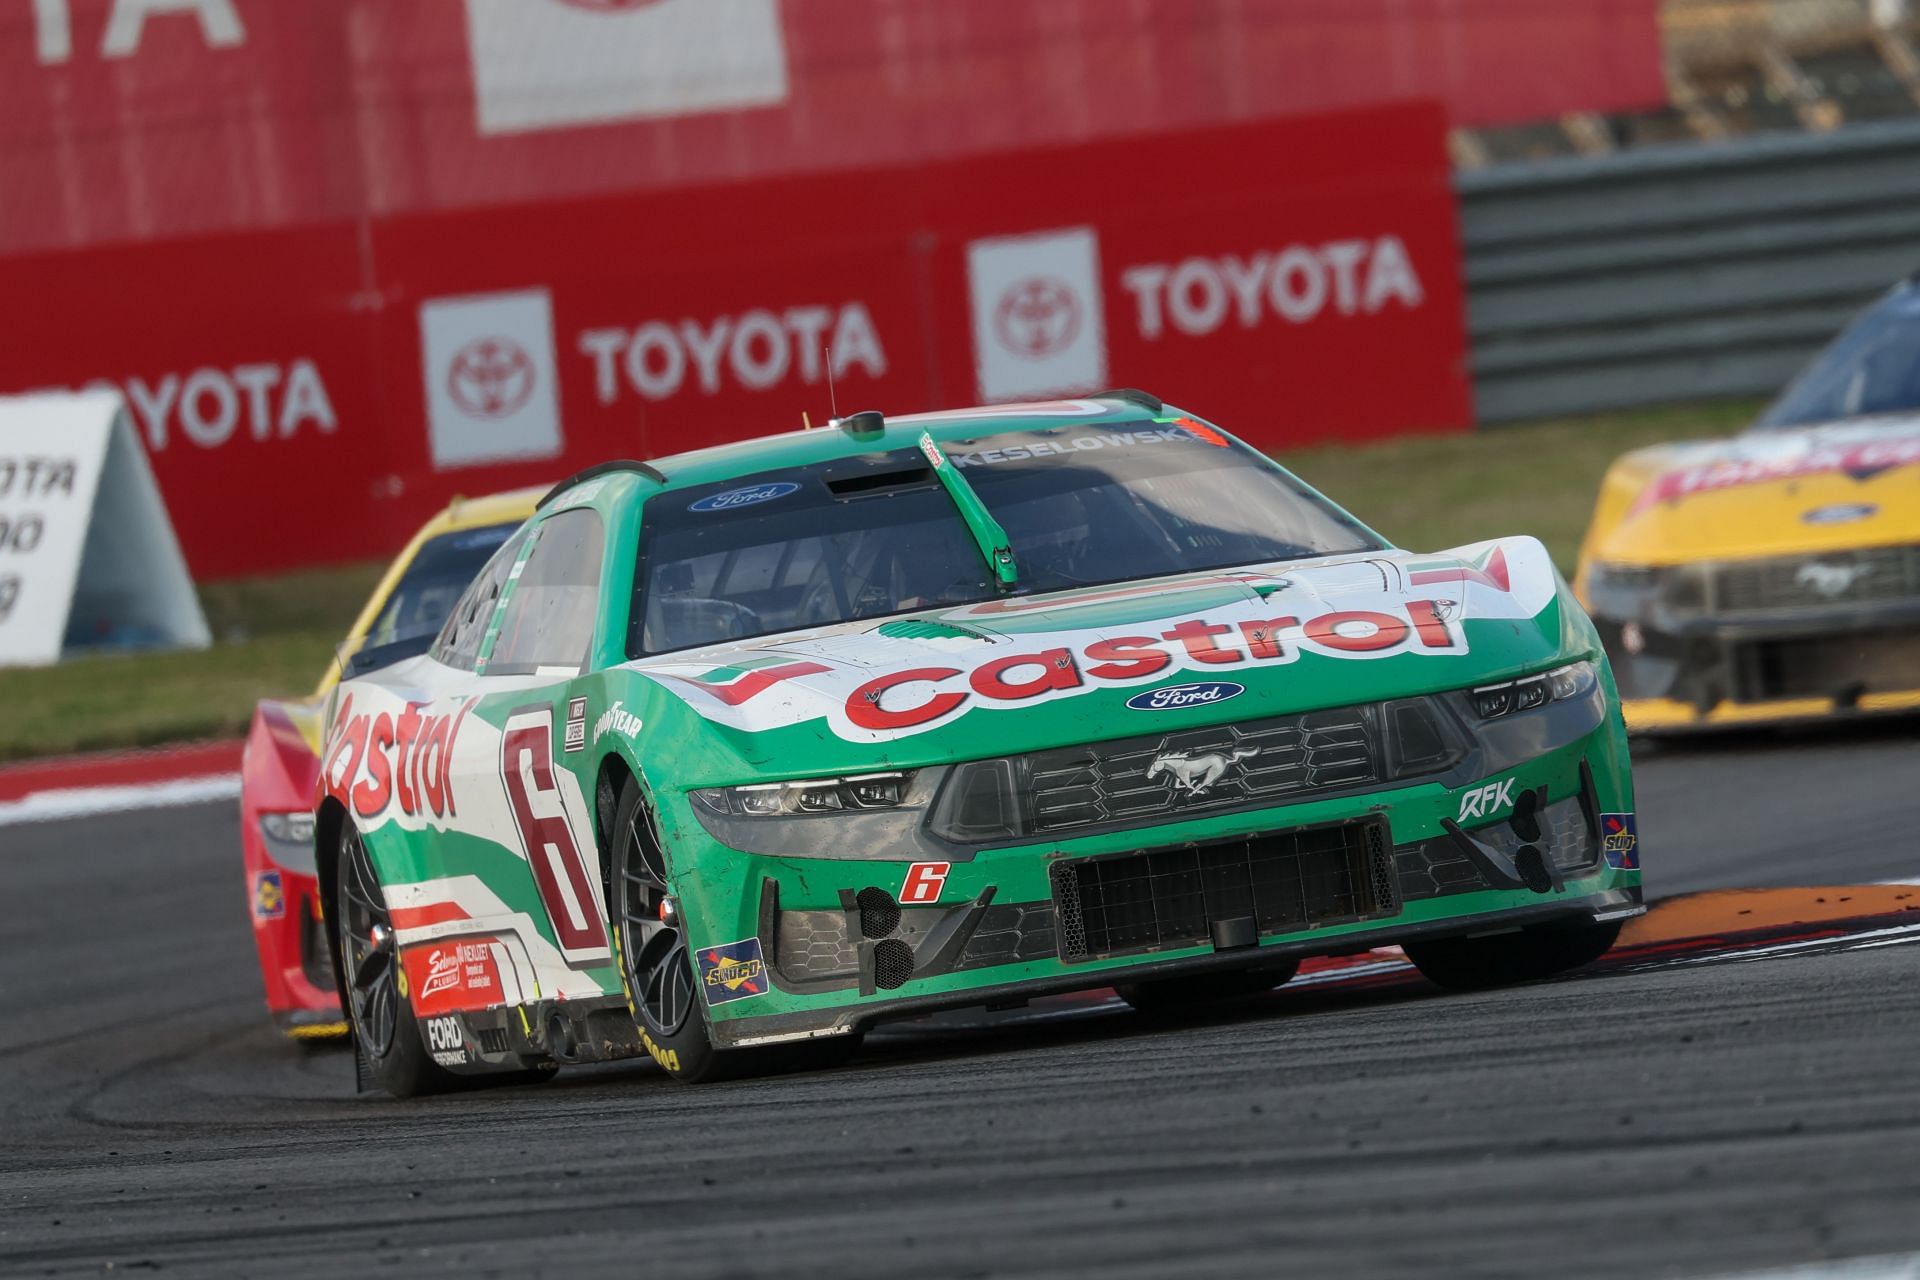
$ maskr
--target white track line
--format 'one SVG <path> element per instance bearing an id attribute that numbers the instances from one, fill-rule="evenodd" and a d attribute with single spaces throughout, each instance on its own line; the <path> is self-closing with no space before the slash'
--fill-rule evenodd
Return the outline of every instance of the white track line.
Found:
<path id="1" fill-rule="evenodd" d="M 1733 1273 L 1722 1276 L 1721 1280 L 1920 1280 L 1920 1254 L 1912 1254 L 1834 1260 L 1797 1266 Z"/>
<path id="2" fill-rule="evenodd" d="M 1804 939 L 1741 950 L 1719 950 L 1698 955 L 1674 957 L 1646 963 L 1659 967 L 1675 967 L 1707 964 L 1724 961 L 1751 962 L 1792 954 L 1828 950 L 1853 950 L 1920 940 L 1920 923 L 1836 936 Z"/>
<path id="3" fill-rule="evenodd" d="M 122 812 L 169 807 L 237 798 L 242 784 L 239 774 L 210 775 L 149 784 L 56 789 L 33 793 L 16 801 L 0 802 L 0 827 L 62 820 Z"/>

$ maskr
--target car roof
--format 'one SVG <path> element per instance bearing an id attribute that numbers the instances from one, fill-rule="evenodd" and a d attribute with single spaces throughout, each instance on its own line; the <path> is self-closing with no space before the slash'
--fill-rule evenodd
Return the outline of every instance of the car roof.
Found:
<path id="1" fill-rule="evenodd" d="M 440 533 L 461 531 L 528 518 L 547 489 L 543 487 L 532 487 L 472 498 L 456 496 L 447 507 L 430 519 L 416 535 L 415 542 L 422 542 Z"/>
<path id="2" fill-rule="evenodd" d="M 878 430 L 854 430 L 868 414 L 855 415 L 814 427 L 655 458 L 648 463 L 608 464 L 555 486 L 554 497 L 595 473 L 624 468 L 644 476 L 659 490 L 689 488 L 769 471 L 815 464 L 850 457 L 916 447 L 923 432 L 940 443 L 1008 432 L 1044 430 L 1068 426 L 1105 426 L 1123 422 L 1170 421 L 1186 414 L 1143 393 L 1126 392 L 1069 400 L 990 406 L 886 417 Z"/>

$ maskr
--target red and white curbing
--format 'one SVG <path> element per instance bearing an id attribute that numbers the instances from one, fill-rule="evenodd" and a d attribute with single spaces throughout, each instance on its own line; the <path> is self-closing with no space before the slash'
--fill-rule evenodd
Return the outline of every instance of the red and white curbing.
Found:
<path id="1" fill-rule="evenodd" d="M 238 798 L 243 742 L 234 740 L 166 748 L 56 758 L 0 767 L 0 827 Z"/>

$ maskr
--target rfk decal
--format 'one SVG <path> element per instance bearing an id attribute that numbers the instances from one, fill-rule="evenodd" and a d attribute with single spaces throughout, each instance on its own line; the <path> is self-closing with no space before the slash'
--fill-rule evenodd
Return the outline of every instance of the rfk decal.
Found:
<path id="1" fill-rule="evenodd" d="M 569 965 L 578 968 L 606 961 L 611 954 L 601 915 L 597 855 L 590 865 L 569 821 L 553 756 L 553 708 L 545 704 L 515 712 L 508 718 L 502 739 L 500 767 L 507 798 L 529 866 L 554 930 L 556 942 Z"/>
<path id="2" fill-rule="evenodd" d="M 899 901 L 904 905 L 922 905 L 936 903 L 940 896 L 951 865 L 947 862 L 925 862 L 912 864 L 909 868 L 899 894 Z"/>
<path id="3" fill-rule="evenodd" d="M 1463 796 L 1457 820 L 1462 822 L 1476 818 L 1493 818 L 1512 803 L 1512 792 L 1516 779 L 1509 777 L 1470 790 Z"/>

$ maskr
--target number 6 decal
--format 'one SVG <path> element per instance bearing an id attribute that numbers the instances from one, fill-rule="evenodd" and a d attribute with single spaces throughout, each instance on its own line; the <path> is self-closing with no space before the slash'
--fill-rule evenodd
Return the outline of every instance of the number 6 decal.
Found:
<path id="1" fill-rule="evenodd" d="M 602 921 L 597 856 L 588 861 L 573 833 L 553 761 L 553 709 L 548 705 L 515 712 L 508 718 L 502 738 L 501 771 L 507 797 L 532 874 L 566 962 L 573 967 L 586 967 L 610 959 L 611 953 Z"/>

